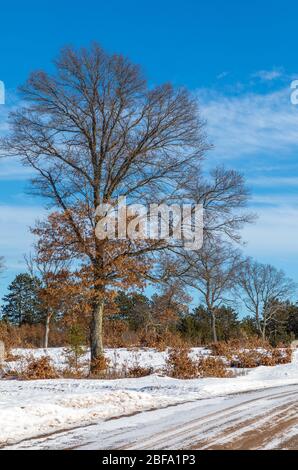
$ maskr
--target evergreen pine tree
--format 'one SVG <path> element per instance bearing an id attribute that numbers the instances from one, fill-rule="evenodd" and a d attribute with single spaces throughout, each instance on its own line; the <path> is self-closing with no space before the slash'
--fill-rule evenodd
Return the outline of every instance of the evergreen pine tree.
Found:
<path id="1" fill-rule="evenodd" d="M 40 300 L 39 299 L 39 290 L 41 286 L 39 279 L 35 277 L 33 277 L 26 273 L 18 274 L 8 288 L 9 293 L 3 297 L 4 305 L 2 309 L 2 319 L 18 326 L 26 323 L 29 324 L 39 323 L 43 318 L 43 314 Z"/>

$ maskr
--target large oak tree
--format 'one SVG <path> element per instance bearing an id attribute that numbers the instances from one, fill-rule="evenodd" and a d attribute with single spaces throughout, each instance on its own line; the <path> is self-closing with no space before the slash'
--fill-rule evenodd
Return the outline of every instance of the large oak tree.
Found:
<path id="1" fill-rule="evenodd" d="M 59 233 L 53 244 L 57 250 L 67 249 L 74 259 L 80 260 L 91 278 L 92 295 L 91 350 L 91 370 L 95 372 L 103 354 L 102 331 L 102 319 L 107 292 L 111 282 L 132 276 L 136 277 L 135 260 L 153 251 L 166 248 L 164 243 L 138 243 L 128 240 L 113 244 L 107 240 L 99 240 L 95 235 L 95 227 L 100 218 L 94 214 L 100 203 L 112 203 L 120 196 L 126 196 L 129 203 L 137 201 L 143 203 L 180 202 L 191 197 L 206 205 L 212 229 L 232 235 L 242 221 L 242 216 L 233 215 L 232 211 L 243 203 L 245 196 L 243 183 L 235 173 L 219 169 L 212 176 L 211 182 L 205 183 L 201 175 L 201 161 L 208 148 L 197 106 L 197 99 L 186 90 L 181 88 L 176 89 L 168 83 L 153 87 L 148 85 L 140 69 L 121 55 L 109 55 L 96 44 L 88 49 L 76 50 L 66 47 L 55 62 L 55 72 L 51 75 L 43 71 L 33 72 L 21 90 L 23 106 L 10 115 L 11 133 L 1 143 L 2 155 L 21 157 L 24 163 L 36 171 L 33 181 L 34 192 L 46 198 L 58 211 L 45 228 L 44 238 L 60 224 L 65 234 Z M 145 260 L 141 264 L 144 270 Z"/>

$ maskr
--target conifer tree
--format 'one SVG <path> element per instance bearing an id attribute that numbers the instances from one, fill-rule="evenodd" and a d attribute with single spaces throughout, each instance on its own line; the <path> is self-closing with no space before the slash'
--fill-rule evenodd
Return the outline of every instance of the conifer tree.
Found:
<path id="1" fill-rule="evenodd" d="M 19 326 L 23 324 L 32 324 L 40 322 L 43 316 L 40 299 L 39 298 L 40 282 L 37 277 L 33 277 L 26 273 L 22 273 L 17 275 L 8 288 L 9 293 L 3 297 L 4 305 L 2 311 L 2 318 L 6 321 Z"/>

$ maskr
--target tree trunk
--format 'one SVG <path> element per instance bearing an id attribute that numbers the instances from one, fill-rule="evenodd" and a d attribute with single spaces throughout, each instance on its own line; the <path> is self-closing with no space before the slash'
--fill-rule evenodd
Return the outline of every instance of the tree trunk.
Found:
<path id="1" fill-rule="evenodd" d="M 261 332 L 261 329 L 259 317 L 259 310 L 258 306 L 256 306 L 255 317 L 257 327 Z"/>
<path id="2" fill-rule="evenodd" d="M 259 309 L 257 306 L 256 311 L 256 325 L 260 335 L 261 335 L 263 339 L 265 334 L 263 329 L 263 325 L 261 320 L 260 318 Z"/>
<path id="3" fill-rule="evenodd" d="M 104 304 L 103 300 L 94 301 L 93 308 L 91 325 L 90 338 L 91 359 L 91 363 L 90 370 L 91 374 L 95 374 L 103 370 L 104 360 L 103 335 L 103 322 Z"/>
<path id="4" fill-rule="evenodd" d="M 263 324 L 261 332 L 262 336 L 262 338 L 265 342 L 266 338 L 266 326 L 267 326 L 265 322 L 264 325 Z"/>
<path id="5" fill-rule="evenodd" d="M 217 343 L 218 341 L 217 337 L 216 324 L 216 319 L 215 315 L 211 312 L 212 324 L 212 329 L 213 339 L 214 343 Z"/>
<path id="6" fill-rule="evenodd" d="M 94 286 L 94 296 L 92 304 L 92 316 L 90 328 L 90 352 L 91 356 L 90 359 L 90 375 L 97 375 L 103 372 L 106 367 L 104 355 L 103 340 L 103 321 L 105 298 L 105 288 L 102 282 L 103 278 L 104 256 L 104 243 L 95 236 L 95 258 L 93 266 Z M 98 207 L 100 200 L 98 194 L 94 194 L 94 208 Z M 95 223 L 97 223 L 100 218 L 96 217 Z"/>
<path id="7" fill-rule="evenodd" d="M 47 314 L 46 318 L 45 327 L 44 345 L 44 348 L 47 349 L 48 347 L 49 338 L 50 326 L 51 314 Z"/>

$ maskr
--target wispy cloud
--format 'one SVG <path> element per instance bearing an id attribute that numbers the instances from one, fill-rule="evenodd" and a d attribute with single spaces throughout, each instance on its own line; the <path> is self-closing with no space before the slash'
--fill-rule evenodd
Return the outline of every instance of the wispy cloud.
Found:
<path id="1" fill-rule="evenodd" d="M 208 137 L 215 147 L 208 160 L 210 165 L 222 162 L 243 172 L 247 176 L 247 181 L 253 192 L 251 203 L 252 209 L 258 216 L 256 223 L 245 227 L 242 238 L 247 242 L 244 252 L 264 262 L 270 262 L 286 270 L 298 253 L 298 211 L 297 207 L 298 197 L 295 190 L 298 186 L 298 108 L 292 105 L 290 99 L 290 80 L 289 87 L 265 93 L 260 91 L 250 92 L 241 91 L 227 94 L 204 90 L 197 92 L 203 118 L 207 121 L 206 129 Z M 296 274 L 297 268 L 292 265 L 292 273 Z"/>
<path id="2" fill-rule="evenodd" d="M 46 213 L 42 206 L 26 206 L 0 205 L 0 225 L 1 229 L 0 244 L 0 255 L 5 257 L 5 268 L 0 285 L 0 298 L 4 292 L 4 286 L 7 286 L 12 280 L 17 272 L 19 272 L 25 269 L 24 254 L 29 253 L 32 247 L 33 237 L 29 230 L 29 226 L 34 225 L 35 220 L 42 217 Z"/>
<path id="3" fill-rule="evenodd" d="M 6 257 L 8 265 L 12 262 L 14 263 L 21 258 L 26 251 L 27 253 L 32 241 L 32 237 L 29 230 L 29 226 L 33 225 L 36 219 L 42 217 L 46 210 L 41 206 L 24 206 L 0 205 L 0 225 L 1 229 L 0 246 L 0 255 Z"/>
<path id="4" fill-rule="evenodd" d="M 32 170 L 27 167 L 23 166 L 20 161 L 17 160 L 17 158 L 9 159 L 0 157 L 0 181 L 3 180 L 23 180 L 29 179 L 32 174 Z M 0 106 L 0 138 L 5 136 L 8 133 L 9 129 L 8 121 L 9 113 L 14 110 L 19 106 L 24 105 L 18 98 L 14 92 L 8 91 L 6 98 L 6 103 Z M 0 150 L 0 155 L 1 157 L 1 148 Z"/>
<path id="5" fill-rule="evenodd" d="M 33 170 L 21 164 L 21 162 L 16 159 L 0 159 L 0 181 L 7 180 L 7 181 L 28 180 L 33 174 Z"/>
<path id="6" fill-rule="evenodd" d="M 7 117 L 8 119 L 9 110 L 8 106 L 1 104 L 0 107 L 0 136 L 3 135 L 4 132 L 7 132 L 8 128 Z"/>
<path id="7" fill-rule="evenodd" d="M 258 177 L 253 179 L 249 179 L 247 180 L 248 184 L 259 187 L 267 188 L 271 188 L 273 187 L 277 188 L 283 186 L 288 187 L 286 188 L 293 187 L 297 187 L 298 189 L 298 176 L 296 177 L 287 176 L 281 177 L 269 177 L 263 176 L 265 177 Z"/>
<path id="8" fill-rule="evenodd" d="M 219 80 L 220 80 L 227 77 L 230 73 L 231 72 L 225 71 L 221 72 L 220 74 L 218 74 L 216 78 Z"/>
<path id="9" fill-rule="evenodd" d="M 283 192 L 274 192 L 274 193 L 265 191 L 267 192 L 264 194 L 253 194 L 251 198 L 251 203 L 254 207 L 257 206 L 262 206 L 264 207 L 269 206 L 274 207 L 280 210 L 291 208 L 295 208 L 298 207 L 298 194 L 289 193 Z"/>
<path id="10" fill-rule="evenodd" d="M 273 157 L 298 149 L 298 107 L 293 106 L 290 101 L 290 88 L 266 94 L 250 93 L 233 96 L 228 96 L 215 92 L 199 91 L 198 95 L 202 116 L 207 120 L 207 133 L 211 141 L 215 146 L 215 155 L 226 159 L 244 156 L 257 156 L 269 154 Z"/>
<path id="11" fill-rule="evenodd" d="M 8 117 L 10 112 L 14 110 L 21 104 L 23 104 L 18 96 L 15 91 L 11 90 L 6 90 L 5 95 L 5 103 L 0 105 L 0 136 L 7 131 L 9 127 L 8 124 Z"/>
<path id="12" fill-rule="evenodd" d="M 275 207 L 269 208 L 268 207 L 258 210 L 259 219 L 257 223 L 246 227 L 243 233 L 243 238 L 247 243 L 246 252 L 258 257 L 263 255 L 272 256 L 280 255 L 280 257 L 287 255 L 298 256 L 298 240 L 297 236 L 298 230 L 298 208 L 284 206 L 279 208 Z"/>
<path id="13" fill-rule="evenodd" d="M 264 81 L 272 81 L 282 77 L 283 73 L 282 69 L 278 68 L 277 69 L 267 70 L 262 70 L 258 71 L 253 74 L 252 75 L 253 78 L 258 78 Z"/>

